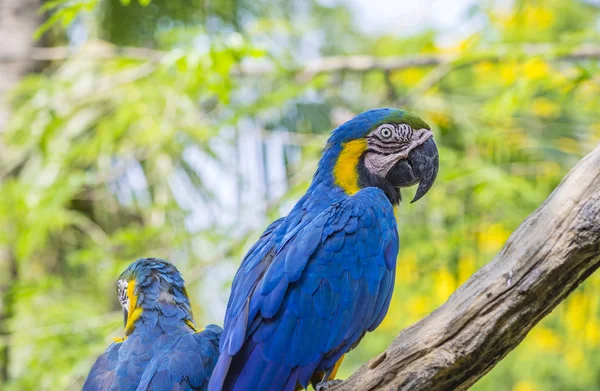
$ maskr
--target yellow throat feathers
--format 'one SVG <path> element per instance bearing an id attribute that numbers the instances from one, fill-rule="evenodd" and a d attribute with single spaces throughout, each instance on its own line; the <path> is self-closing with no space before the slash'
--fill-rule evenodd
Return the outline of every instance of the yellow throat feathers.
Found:
<path id="1" fill-rule="evenodd" d="M 190 320 L 186 320 L 184 321 L 187 326 L 191 328 L 194 332 L 199 333 L 197 332 L 201 332 L 205 329 L 198 329 L 193 322 L 193 321 Z"/>
<path id="2" fill-rule="evenodd" d="M 342 149 L 333 169 L 333 173 L 335 184 L 342 188 L 348 195 L 352 195 L 360 190 L 358 183 L 358 165 L 360 158 L 368 146 L 366 139 L 358 139 L 342 144 Z"/>
<path id="3" fill-rule="evenodd" d="M 127 322 L 125 328 L 125 335 L 128 336 L 133 332 L 134 328 L 134 324 L 137 319 L 141 316 L 142 312 L 142 307 L 136 307 L 138 298 L 135 292 L 135 279 L 129 282 L 127 289 L 127 295 L 129 299 L 128 313 L 128 317 Z"/>
<path id="4" fill-rule="evenodd" d="M 139 319 L 142 313 L 143 309 L 140 307 L 136 307 L 138 297 L 135 293 L 135 281 L 133 280 L 128 284 L 127 291 L 127 295 L 129 299 L 128 314 L 127 322 L 125 328 L 125 337 L 121 338 L 113 338 L 115 342 L 124 342 L 127 338 L 133 331 L 135 327 L 134 325 L 135 321 Z M 195 325 L 192 320 L 186 320 L 185 324 L 189 327 L 195 332 L 201 332 L 205 329 L 198 329 Z M 187 291 L 184 289 L 186 295 L 187 297 Z"/>

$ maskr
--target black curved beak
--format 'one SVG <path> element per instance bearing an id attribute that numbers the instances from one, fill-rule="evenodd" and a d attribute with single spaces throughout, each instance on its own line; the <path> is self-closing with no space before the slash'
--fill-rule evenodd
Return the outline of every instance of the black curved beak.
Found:
<path id="1" fill-rule="evenodd" d="M 412 150 L 409 154 L 408 158 L 398 161 L 386 175 L 386 179 L 395 187 L 409 187 L 419 183 L 416 193 L 411 203 L 415 202 L 424 196 L 432 186 L 435 181 L 438 172 L 439 164 L 439 157 L 436 145 L 431 137 L 421 145 Z"/>
<path id="2" fill-rule="evenodd" d="M 126 327 L 128 319 L 128 312 L 127 310 L 123 310 L 124 318 L 124 326 L 122 327 Z"/>

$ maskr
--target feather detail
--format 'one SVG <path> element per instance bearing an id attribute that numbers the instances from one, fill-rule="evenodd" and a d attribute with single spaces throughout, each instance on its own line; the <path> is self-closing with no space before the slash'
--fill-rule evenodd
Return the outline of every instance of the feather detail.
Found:
<path id="1" fill-rule="evenodd" d="M 341 202 L 334 203 L 312 217 L 310 210 L 295 208 L 290 216 L 268 235 L 264 234 L 256 248 L 268 247 L 277 249 L 269 261 L 252 259 L 250 253 L 244 260 L 240 269 L 247 276 L 258 276 L 253 282 L 241 280 L 236 276 L 225 321 L 224 339 L 236 341 L 237 352 L 228 349 L 223 352 L 234 357 L 219 360 L 210 384 L 210 390 L 262 389 L 268 384 L 269 389 L 294 390 L 297 384 L 306 386 L 315 371 L 329 372 L 342 355 L 358 343 L 366 331 L 375 327 L 387 310 L 391 296 L 397 249 L 397 235 L 389 235 L 397 230 L 392 207 L 382 190 L 367 187 Z M 315 208 L 315 201 L 309 198 L 298 203 Z M 246 265 L 263 265 L 263 273 L 256 272 Z M 243 388 L 243 382 L 249 379 L 256 385 Z M 251 286 L 257 287 L 252 290 L 236 288 Z M 245 324 L 237 319 L 249 317 Z M 245 332 L 240 334 L 240 325 L 244 325 Z M 237 344 L 243 334 L 243 344 Z M 297 225 L 287 227 L 288 221 Z M 302 218 L 297 218 L 296 213 L 302 213 Z"/>

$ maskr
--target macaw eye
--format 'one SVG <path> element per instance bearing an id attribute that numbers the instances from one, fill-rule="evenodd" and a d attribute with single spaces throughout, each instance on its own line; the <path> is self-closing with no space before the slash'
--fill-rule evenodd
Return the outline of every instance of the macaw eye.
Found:
<path id="1" fill-rule="evenodd" d="M 392 135 L 392 129 L 388 126 L 383 126 L 380 131 L 381 136 L 385 139 L 389 139 Z"/>

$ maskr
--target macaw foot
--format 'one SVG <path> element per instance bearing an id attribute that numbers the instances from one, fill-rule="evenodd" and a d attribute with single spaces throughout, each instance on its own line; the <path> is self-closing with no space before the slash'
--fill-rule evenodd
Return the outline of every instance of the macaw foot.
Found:
<path id="1" fill-rule="evenodd" d="M 325 391 L 329 389 L 329 388 L 342 382 L 342 380 L 330 380 L 326 381 L 323 381 L 317 384 L 315 388 L 315 391 Z"/>

